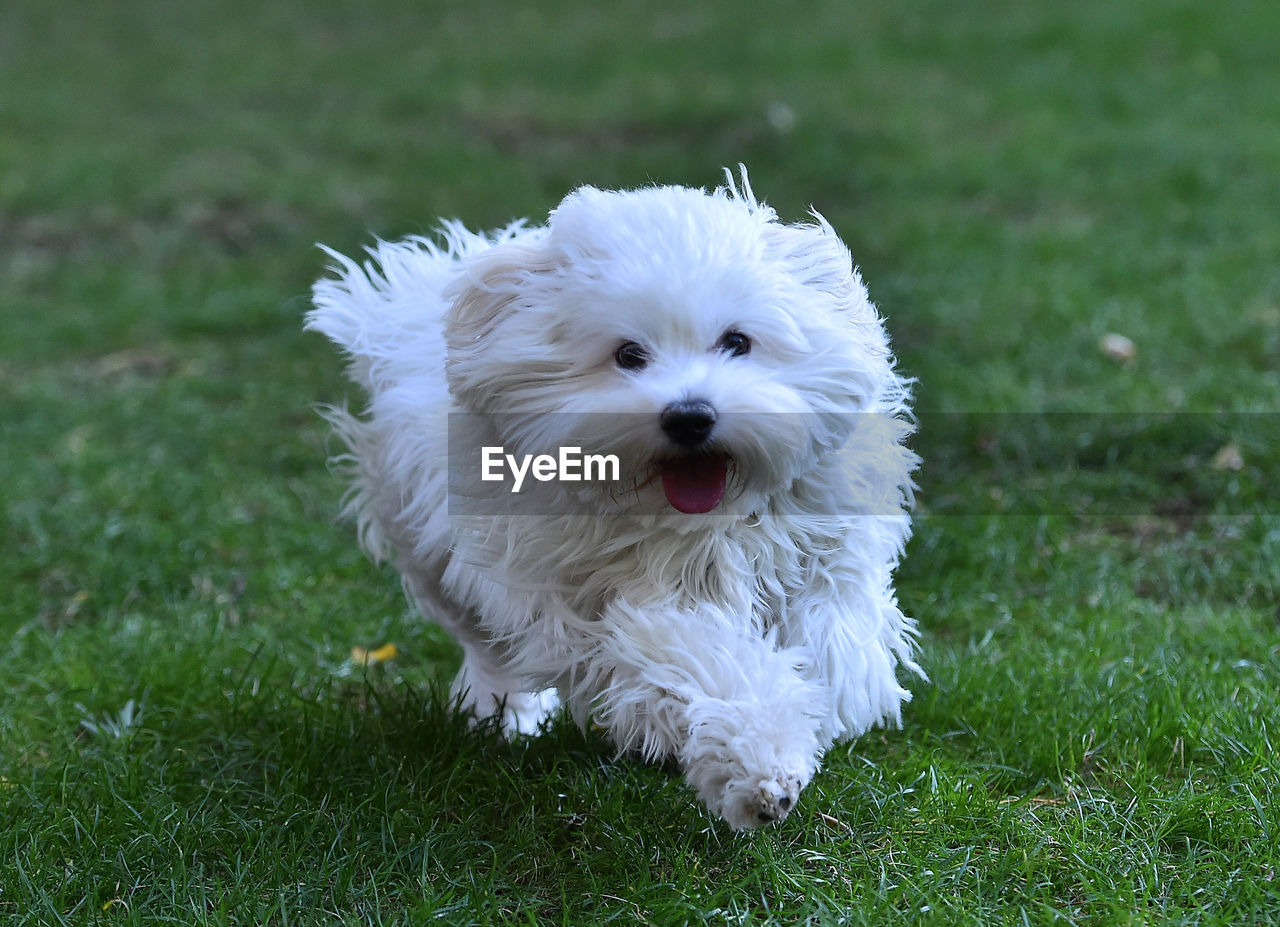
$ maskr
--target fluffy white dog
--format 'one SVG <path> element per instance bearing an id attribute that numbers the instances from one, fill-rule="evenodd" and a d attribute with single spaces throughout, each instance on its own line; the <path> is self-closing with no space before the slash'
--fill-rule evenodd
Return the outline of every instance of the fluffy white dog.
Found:
<path id="1" fill-rule="evenodd" d="M 487 237 L 447 222 L 440 243 L 418 238 L 372 246 L 363 265 L 331 251 L 336 277 L 318 282 L 306 327 L 323 333 L 348 353 L 351 376 L 371 397 L 365 415 L 329 410 L 353 473 L 349 506 L 368 554 L 395 562 L 410 600 L 455 635 L 465 655 L 452 694 L 479 718 L 496 716 L 506 732 L 532 732 L 563 702 L 579 725 L 595 724 L 621 749 L 677 762 L 703 803 L 737 830 L 784 819 L 830 746 L 883 722 L 896 723 L 908 695 L 897 670 L 913 671 L 914 624 L 898 607 L 890 579 L 907 537 L 915 455 L 903 445 L 910 430 L 907 383 L 895 371 L 885 331 L 843 243 L 816 211 L 810 224 L 785 224 L 752 194 L 744 174 L 712 192 L 675 186 L 611 193 L 586 186 L 567 196 L 541 228 L 518 222 Z M 615 455 L 623 472 L 611 480 L 528 479 L 519 493 L 477 477 L 477 448 L 512 466 L 568 448 Z M 468 508 L 467 498 L 499 503 L 498 511 Z"/>

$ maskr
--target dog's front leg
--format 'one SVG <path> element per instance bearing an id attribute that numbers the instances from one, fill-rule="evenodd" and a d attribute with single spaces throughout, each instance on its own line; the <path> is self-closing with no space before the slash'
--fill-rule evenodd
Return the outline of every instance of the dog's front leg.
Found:
<path id="1" fill-rule="evenodd" d="M 735 619 L 707 606 L 692 610 L 670 606 L 637 607 L 619 599 L 606 610 L 601 622 L 601 636 L 585 669 L 587 700 L 579 703 L 580 716 L 590 712 L 621 748 L 640 750 L 648 759 L 673 758 L 679 762 L 688 782 L 708 808 L 738 830 L 785 819 L 817 767 L 820 749 L 818 727 L 823 697 L 797 672 L 798 651 L 780 650 L 750 622 Z"/>
<path id="2" fill-rule="evenodd" d="M 868 561 L 864 553 L 896 525 L 893 521 L 865 518 L 858 525 L 862 535 L 831 540 L 826 546 L 828 553 L 815 561 L 813 574 L 788 597 L 787 618 L 778 628 L 781 643 L 808 654 L 802 674 L 813 680 L 825 699 L 819 733 L 822 747 L 859 736 L 876 724 L 898 725 L 903 704 L 912 696 L 898 676 L 925 678 L 915 660 L 916 622 L 901 612 L 890 582 L 891 563 Z M 891 540 L 878 542 L 883 549 L 891 545 Z"/>

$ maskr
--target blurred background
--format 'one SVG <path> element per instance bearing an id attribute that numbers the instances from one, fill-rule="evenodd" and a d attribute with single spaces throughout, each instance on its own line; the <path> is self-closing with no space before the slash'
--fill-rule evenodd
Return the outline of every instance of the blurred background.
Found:
<path id="1" fill-rule="evenodd" d="M 806 2 L 792 7 L 656 3 L 342 2 L 107 2 L 76 8 L 15 0 L 5 6 L 0 53 L 0 240 L 3 355 L 19 365 L 133 349 L 175 361 L 191 354 L 186 343 L 268 338 L 281 354 L 316 349 L 293 342 L 309 282 L 324 266 L 313 240 L 351 251 L 372 237 L 429 231 L 442 215 L 487 228 L 521 215 L 538 219 L 575 185 L 718 184 L 722 167 L 746 162 L 759 193 L 790 220 L 818 207 L 847 239 L 929 409 L 1201 409 L 1269 407 L 1277 388 L 1277 186 L 1276 14 L 1268 5 L 1245 2 L 911 3 Z M 1098 339 L 1114 331 L 1140 352 L 1127 367 L 1101 354 Z"/>

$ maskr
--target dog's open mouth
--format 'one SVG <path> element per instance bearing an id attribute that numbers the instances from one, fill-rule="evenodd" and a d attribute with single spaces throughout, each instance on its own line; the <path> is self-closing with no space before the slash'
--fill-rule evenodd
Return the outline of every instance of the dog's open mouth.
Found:
<path id="1" fill-rule="evenodd" d="M 669 503 L 680 512 L 688 514 L 697 514 L 709 512 L 716 508 L 723 499 L 725 492 L 728 465 L 727 458 L 721 454 L 704 454 L 672 459 L 661 463 L 660 470 L 664 492 Z"/>

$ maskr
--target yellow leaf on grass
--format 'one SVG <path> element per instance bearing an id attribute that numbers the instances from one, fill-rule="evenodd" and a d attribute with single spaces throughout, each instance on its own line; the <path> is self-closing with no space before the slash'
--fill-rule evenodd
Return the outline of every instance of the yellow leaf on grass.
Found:
<path id="1" fill-rule="evenodd" d="M 352 648 L 351 655 L 355 662 L 366 665 L 374 664 L 395 658 L 398 654 L 398 649 L 394 643 L 387 643 L 372 650 L 357 646 Z"/>

